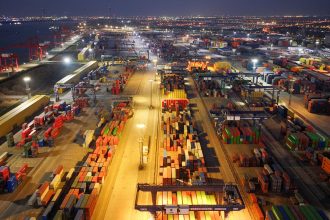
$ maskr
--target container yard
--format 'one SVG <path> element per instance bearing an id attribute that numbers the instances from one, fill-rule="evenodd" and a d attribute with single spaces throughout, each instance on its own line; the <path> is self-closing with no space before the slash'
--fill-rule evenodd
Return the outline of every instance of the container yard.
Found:
<path id="1" fill-rule="evenodd" d="M 259 220 L 330 219 L 330 136 L 329 132 L 330 110 L 330 62 L 325 40 L 314 36 L 302 40 L 300 35 L 284 31 L 280 17 L 274 17 L 278 25 L 268 18 L 196 17 L 164 18 L 119 18 L 110 16 L 90 19 L 76 18 L 79 24 L 72 31 L 62 27 L 55 34 L 57 39 L 44 46 L 38 42 L 27 44 L 16 44 L 17 48 L 29 48 L 30 63 L 21 64 L 13 51 L 11 64 L 0 54 L 0 73 L 4 74 L 0 84 L 0 219 L 81 219 L 212 220 L 243 219 Z M 306 19 L 287 17 L 287 22 L 296 27 L 293 21 L 308 24 Z M 314 19 L 313 24 L 324 24 Z M 10 46 L 0 50 L 10 51 Z"/>

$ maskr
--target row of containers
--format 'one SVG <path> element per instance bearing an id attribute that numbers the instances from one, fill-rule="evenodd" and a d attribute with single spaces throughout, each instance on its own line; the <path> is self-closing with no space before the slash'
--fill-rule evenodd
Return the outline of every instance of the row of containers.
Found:
<path id="1" fill-rule="evenodd" d="M 260 136 L 261 132 L 259 128 L 255 127 L 242 127 L 244 126 L 233 127 L 225 126 L 222 130 L 222 138 L 224 143 L 227 144 L 258 144 L 260 140 Z"/>
<path id="2" fill-rule="evenodd" d="M 329 148 L 330 147 L 330 143 L 329 138 L 316 132 L 309 131 L 305 131 L 301 132 L 302 131 L 298 131 L 296 132 L 288 133 L 287 137 L 286 138 L 286 145 L 289 149 L 299 151 L 303 151 L 310 147 L 314 149 L 315 150 L 324 150 Z"/>
<path id="3" fill-rule="evenodd" d="M 240 153 L 234 153 L 232 157 L 232 159 L 233 163 L 234 163 L 238 162 L 238 166 L 243 167 L 259 167 L 263 165 L 263 164 L 267 164 L 270 160 L 270 158 L 268 152 L 263 148 L 254 148 L 252 152 Z"/>
<path id="4" fill-rule="evenodd" d="M 249 156 L 245 153 L 235 154 L 233 155 L 232 159 L 234 163 L 238 162 L 239 167 L 264 167 L 260 172 L 257 172 L 257 181 L 254 180 L 247 175 L 244 175 L 241 180 L 244 188 L 246 192 L 255 192 L 257 188 L 256 185 L 258 181 L 261 191 L 266 194 L 269 191 L 278 193 L 283 192 L 288 192 L 292 191 L 295 187 L 290 177 L 278 164 L 273 162 L 272 159 L 264 148 L 254 148 L 253 154 Z"/>
<path id="5" fill-rule="evenodd" d="M 184 78 L 185 77 L 174 74 L 163 74 L 162 77 L 161 88 L 165 89 L 164 90 L 164 94 L 167 94 L 168 92 L 172 92 L 175 90 L 184 90 L 185 85 L 184 84 Z"/>
<path id="6" fill-rule="evenodd" d="M 257 172 L 258 183 L 260 184 L 260 188 L 263 193 L 273 192 L 276 193 L 284 192 L 288 192 L 292 191 L 295 187 L 295 186 L 289 175 L 285 172 L 276 164 L 265 164 L 263 169 L 262 170 L 262 171 Z"/>
<path id="7" fill-rule="evenodd" d="M 111 120 L 101 123 L 99 129 L 99 134 L 94 133 L 96 141 L 92 142 L 89 147 L 92 151 L 85 156 L 83 160 L 78 162 L 75 168 L 70 169 L 68 173 L 64 172 L 63 166 L 59 166 L 54 171 L 50 180 L 43 183 L 29 199 L 29 205 L 37 205 L 45 207 L 42 213 L 42 219 L 91 219 L 104 181 L 108 173 L 108 169 L 120 139 L 120 135 L 125 125 L 126 120 L 128 119 L 127 115 L 132 110 L 127 102 L 122 102 L 115 105 L 112 115 Z"/>
<path id="8" fill-rule="evenodd" d="M 308 111 L 312 113 L 329 115 L 330 113 L 330 96 L 319 94 L 313 94 L 309 93 L 311 94 L 305 94 L 304 99 L 304 104 Z"/>
<path id="9" fill-rule="evenodd" d="M 111 84 L 111 88 L 110 90 L 113 95 L 117 95 L 121 92 L 122 92 L 129 79 L 135 71 L 135 68 L 133 67 L 128 67 L 126 66 L 124 71 L 121 73 L 117 75 L 115 75 L 115 78 L 109 78 L 106 76 L 100 77 L 99 80 L 100 83 L 108 83 L 112 82 Z M 107 73 L 110 73 L 108 72 L 110 71 L 106 70 Z"/>
<path id="10" fill-rule="evenodd" d="M 0 193 L 4 193 L 8 192 L 9 193 L 14 192 L 18 185 L 22 183 L 26 176 L 28 168 L 28 164 L 26 163 L 16 172 L 11 172 L 9 166 L 0 166 Z"/>
<path id="11" fill-rule="evenodd" d="M 166 99 L 162 101 L 162 116 L 161 120 L 162 136 L 163 143 L 160 148 L 159 159 L 158 177 L 157 184 L 166 185 L 198 185 L 207 183 L 207 170 L 205 166 L 205 162 L 204 155 L 201 144 L 199 141 L 197 132 L 193 126 L 191 112 L 189 108 L 187 99 Z M 202 191 L 174 191 L 172 192 L 158 192 L 157 197 L 157 205 L 214 205 L 219 204 L 214 194 L 209 194 Z M 190 220 L 199 219 L 203 220 L 208 219 L 220 219 L 220 212 L 210 211 L 189 211 L 189 213 L 182 215 L 175 215 L 160 213 L 156 216 L 158 220 L 169 219 L 186 219 Z M 173 75 L 170 79 L 174 82 L 178 81 L 183 85 L 178 87 L 184 88 L 184 81 L 180 80 L 182 76 Z"/>
<path id="12" fill-rule="evenodd" d="M 220 83 L 220 81 L 212 80 L 204 80 L 203 78 L 199 78 L 197 82 L 198 88 L 201 94 L 205 96 L 207 96 L 218 97 L 222 95 L 221 90 L 225 88 L 221 88 Z M 224 87 L 224 84 L 223 85 Z"/>
<path id="13" fill-rule="evenodd" d="M 266 210 L 262 210 L 258 203 L 258 199 L 256 195 L 254 193 L 250 193 L 250 199 L 252 203 L 252 208 L 255 215 L 255 219 L 262 220 L 317 220 L 315 219 L 322 220 L 327 220 L 329 219 L 323 210 L 317 209 L 314 207 L 310 205 L 305 205 L 303 204 L 298 206 L 298 205 L 289 206 L 287 205 L 273 205 L 270 209 Z"/>
<path id="14" fill-rule="evenodd" d="M 200 143 L 197 138 L 196 132 L 192 126 L 192 117 L 189 110 L 187 109 L 179 112 L 167 110 L 162 114 L 163 142 L 163 147 L 160 147 L 158 180 L 157 183 L 163 185 L 196 185 L 205 184 L 207 181 L 207 174 L 203 152 Z M 207 194 L 203 191 L 176 191 L 172 192 L 157 192 L 157 205 L 214 205 L 218 204 L 215 194 L 209 193 Z M 189 211 L 189 214 L 181 215 L 174 215 L 161 213 L 157 215 L 157 219 L 187 219 L 192 220 L 199 219 L 203 220 L 208 219 L 221 219 L 219 212 L 211 211 Z"/>
<path id="15" fill-rule="evenodd" d="M 33 157 L 37 155 L 39 147 L 52 146 L 53 139 L 54 139 L 60 134 L 60 130 L 64 122 L 71 121 L 74 117 L 80 113 L 80 108 L 74 102 L 72 106 L 65 103 L 65 102 L 51 104 L 45 107 L 43 113 L 37 116 L 29 123 L 25 123 L 22 125 L 21 140 L 15 145 L 23 148 L 23 156 L 28 157 Z M 0 167 L 0 191 L 4 193 L 5 192 L 13 192 L 24 179 L 27 173 L 28 168 L 28 164 L 24 164 L 17 172 L 12 173 L 9 166 L 4 166 Z M 15 146 L 13 135 L 9 134 L 7 138 L 8 147 L 12 147 Z M 6 151 L 1 157 L 1 162 L 4 162 L 4 158 L 9 156 Z"/>
<path id="16" fill-rule="evenodd" d="M 28 157 L 33 157 L 37 155 L 39 147 L 49 146 L 53 146 L 55 139 L 60 135 L 64 122 L 69 122 L 73 120 L 75 116 L 79 115 L 81 107 L 76 103 L 70 105 L 65 102 L 55 103 L 49 105 L 44 108 L 44 112 L 37 116 L 29 123 L 24 123 L 22 126 L 21 140 L 15 145 L 19 147 L 23 147 L 23 156 Z M 7 138 L 8 146 L 14 146 L 13 139 L 11 138 Z"/>
<path id="17" fill-rule="evenodd" d="M 263 73 L 261 76 L 262 80 L 268 84 L 275 85 L 273 86 L 278 86 L 288 92 L 291 88 L 292 90 L 292 94 L 300 94 L 304 92 L 314 92 L 316 88 L 313 84 L 313 83 L 306 81 L 304 81 L 298 78 L 293 79 L 289 79 L 290 75 L 286 73 Z"/>
<path id="18" fill-rule="evenodd" d="M 166 112 L 162 114 L 163 130 L 163 146 L 160 152 L 163 152 L 160 158 L 160 170 L 159 174 L 160 177 L 159 182 L 165 185 L 176 185 L 178 179 L 184 183 L 195 184 L 202 184 L 206 182 L 206 170 L 204 157 L 200 142 L 198 141 L 197 134 L 192 125 L 190 110 L 178 112 Z"/>
<path id="19" fill-rule="evenodd" d="M 271 209 L 266 211 L 266 220 L 318 220 L 328 220 L 328 218 L 324 212 L 324 211 L 316 209 L 315 207 L 308 205 L 293 206 L 281 205 L 275 205 L 277 206 L 272 206 Z"/>

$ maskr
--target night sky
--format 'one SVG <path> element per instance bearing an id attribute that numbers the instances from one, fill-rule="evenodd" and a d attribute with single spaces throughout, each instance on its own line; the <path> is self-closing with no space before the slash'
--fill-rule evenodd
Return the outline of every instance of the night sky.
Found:
<path id="1" fill-rule="evenodd" d="M 184 16 L 195 15 L 274 15 L 330 15 L 330 0 L 115 0 L 111 1 L 103 0 L 9 0 L 11 1 L 0 0 L 0 15 L 19 16 L 42 15 L 44 10 L 46 15 L 55 15 L 59 16 L 68 15 L 76 15 L 91 16 L 96 15 L 105 16 L 109 15 L 109 7 L 111 7 L 113 15 L 124 16 L 144 16 L 148 15 L 165 16 L 175 16 L 180 15 Z"/>

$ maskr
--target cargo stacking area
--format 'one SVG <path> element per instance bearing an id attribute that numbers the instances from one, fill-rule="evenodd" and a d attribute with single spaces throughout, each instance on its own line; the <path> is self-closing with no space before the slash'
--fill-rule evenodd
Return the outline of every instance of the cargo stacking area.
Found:
<path id="1" fill-rule="evenodd" d="M 71 168 L 68 173 L 63 171 L 63 166 L 60 165 L 53 173 L 51 181 L 44 182 L 35 192 L 30 199 L 31 206 L 36 201 L 39 206 L 46 207 L 42 214 L 42 219 L 91 219 L 100 193 L 105 179 L 108 173 L 108 168 L 116 151 L 117 146 L 120 140 L 121 134 L 127 120 L 132 110 L 129 102 L 120 102 L 115 104 L 110 120 L 99 119 L 101 120 L 97 129 L 100 133 L 99 134 L 93 133 L 96 137 L 96 141 L 91 141 L 88 147 L 92 151 L 86 155 L 83 160 L 78 162 L 75 167 Z"/>
<path id="2" fill-rule="evenodd" d="M 185 85 L 184 75 L 176 74 L 162 74 L 161 88 L 163 91 L 163 95 L 161 108 L 161 142 L 159 150 L 157 185 L 149 185 L 139 184 L 136 201 L 135 208 L 141 210 L 156 211 L 156 219 L 221 219 L 225 215 L 223 211 L 228 212 L 234 210 L 240 210 L 245 207 L 236 185 L 227 184 L 218 184 L 208 177 L 202 148 L 198 138 L 199 132 L 194 128 L 193 115 L 189 106 Z M 151 193 L 151 201 L 147 204 L 140 204 L 139 198 Z"/>
<path id="3" fill-rule="evenodd" d="M 149 17 L 143 18 L 95 18 L 79 22 L 75 36 L 47 58 L 20 66 L 26 68 L 23 72 L 0 76 L 0 102 L 8 98 L 19 101 L 4 112 L 0 118 L 0 219 L 29 219 L 84 220 L 88 219 L 203 220 L 288 220 L 329 220 L 330 200 L 329 182 L 330 174 L 329 103 L 329 60 L 321 47 L 313 50 L 292 34 L 276 33 L 284 22 L 297 21 L 303 18 L 241 18 L 194 17 L 166 18 Z M 50 72 L 39 75 L 51 65 L 57 69 L 53 76 L 49 77 Z M 274 19 L 277 27 L 267 31 Z M 0 108 L 8 106 L 12 103 L 1 103 Z M 240 27 L 247 22 L 251 22 L 248 26 Z"/>

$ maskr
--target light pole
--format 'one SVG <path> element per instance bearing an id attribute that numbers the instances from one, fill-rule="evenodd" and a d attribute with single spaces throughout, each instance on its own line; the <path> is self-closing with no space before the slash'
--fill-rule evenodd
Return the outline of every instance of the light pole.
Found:
<path id="1" fill-rule="evenodd" d="M 157 59 L 153 59 L 154 66 L 156 70 L 155 79 L 154 79 L 156 82 L 157 70 L 157 64 L 158 60 Z"/>
<path id="2" fill-rule="evenodd" d="M 294 80 L 292 79 L 288 82 L 290 82 L 289 88 L 290 86 L 289 91 L 289 100 L 288 104 L 290 107 L 291 103 L 292 95 L 293 90 L 294 92 L 293 85 Z"/>
<path id="3" fill-rule="evenodd" d="M 90 59 L 93 59 L 94 57 L 93 49 L 92 48 L 88 48 L 90 49 L 87 51 L 89 51 L 89 55 Z"/>
<path id="4" fill-rule="evenodd" d="M 254 58 L 255 59 L 252 59 L 253 66 L 253 70 L 256 71 L 256 64 L 258 63 L 258 59 Z"/>
<path id="5" fill-rule="evenodd" d="M 151 85 L 150 96 L 150 104 L 149 108 L 152 109 L 153 108 L 152 101 L 153 86 L 153 81 L 151 78 L 149 81 Z"/>
<path id="6" fill-rule="evenodd" d="M 139 148 L 140 152 L 140 159 L 139 168 L 140 170 L 143 169 L 143 135 L 142 137 L 143 133 L 143 129 L 145 128 L 145 124 L 141 123 L 142 124 L 138 124 L 135 126 L 139 129 L 140 133 L 139 131 L 140 137 L 138 139 Z"/>
<path id="7" fill-rule="evenodd" d="M 316 40 L 315 45 L 316 43 L 316 52 L 318 53 L 319 46 L 320 42 L 319 40 Z"/>
<path id="8" fill-rule="evenodd" d="M 153 59 L 152 61 L 154 64 L 155 69 L 156 68 L 158 60 L 157 59 Z"/>
<path id="9" fill-rule="evenodd" d="M 31 97 L 31 93 L 29 83 L 31 80 L 32 79 L 28 76 L 27 76 L 23 78 L 24 83 L 25 81 L 26 88 L 26 92 L 28 96 L 28 99 L 32 98 Z"/>

